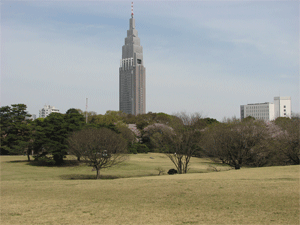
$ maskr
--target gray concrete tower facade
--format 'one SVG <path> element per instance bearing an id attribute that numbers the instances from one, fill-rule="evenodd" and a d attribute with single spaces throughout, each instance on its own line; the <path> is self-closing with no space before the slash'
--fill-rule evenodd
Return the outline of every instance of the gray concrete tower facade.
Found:
<path id="1" fill-rule="evenodd" d="M 146 73 L 143 60 L 143 49 L 140 43 L 140 38 L 138 37 L 138 33 L 135 27 L 135 20 L 132 13 L 129 23 L 129 30 L 127 30 L 127 36 L 125 39 L 125 44 L 122 48 L 122 58 L 120 63 L 119 74 L 119 110 L 131 115 L 144 114 L 146 111 L 146 79 Z"/>

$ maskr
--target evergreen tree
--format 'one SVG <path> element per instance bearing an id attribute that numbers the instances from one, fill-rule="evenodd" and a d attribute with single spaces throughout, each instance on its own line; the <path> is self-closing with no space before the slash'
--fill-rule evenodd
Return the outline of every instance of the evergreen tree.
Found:
<path id="1" fill-rule="evenodd" d="M 27 105 L 23 104 L 13 104 L 10 106 L 5 106 L 0 108 L 0 114 L 1 122 L 0 120 L 1 136 L 1 154 L 20 154 L 27 153 L 29 161 L 30 160 L 29 156 L 30 152 L 30 142 L 32 134 L 31 129 L 31 120 L 28 119 L 31 115 L 26 112 Z"/>
<path id="2" fill-rule="evenodd" d="M 68 146 L 66 141 L 68 137 L 72 132 L 80 130 L 85 126 L 84 116 L 78 112 L 78 110 L 72 108 L 67 111 L 66 114 L 52 113 L 44 119 L 37 119 L 34 124 L 35 131 L 34 132 L 34 140 L 33 147 L 36 154 L 36 159 L 39 160 L 43 159 L 47 162 L 53 162 L 57 165 L 63 164 L 64 159 L 67 154 L 67 150 Z"/>

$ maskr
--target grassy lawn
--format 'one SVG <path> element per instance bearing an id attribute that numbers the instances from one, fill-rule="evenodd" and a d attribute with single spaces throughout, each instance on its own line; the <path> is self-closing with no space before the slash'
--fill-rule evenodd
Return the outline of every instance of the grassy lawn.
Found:
<path id="1" fill-rule="evenodd" d="M 162 154 L 150 153 L 146 154 L 130 155 L 130 159 L 124 165 L 102 171 L 103 178 L 120 178 L 96 180 L 90 178 L 95 176 L 96 172 L 89 167 L 84 166 L 74 167 L 38 167 L 27 164 L 25 156 L 1 156 L 1 224 L 179 224 L 299 224 L 299 184 L 300 166 L 253 168 L 243 168 L 239 170 L 231 170 L 226 166 L 214 164 L 209 160 L 193 158 L 191 164 L 190 173 L 183 175 L 165 175 L 157 176 L 158 172 L 154 168 L 161 167 L 167 170 L 174 167 L 168 158 Z M 208 167 L 212 164 L 222 171 L 220 172 L 209 172 Z"/>

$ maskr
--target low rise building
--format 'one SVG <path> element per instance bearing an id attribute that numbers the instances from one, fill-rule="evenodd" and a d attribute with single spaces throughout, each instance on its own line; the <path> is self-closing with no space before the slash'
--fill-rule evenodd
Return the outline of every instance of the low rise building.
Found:
<path id="1" fill-rule="evenodd" d="M 53 112 L 59 113 L 59 109 L 56 109 L 54 106 L 46 105 L 45 104 L 44 109 L 43 107 L 40 111 L 39 109 L 39 118 L 44 118 L 51 114 Z"/>
<path id="2" fill-rule="evenodd" d="M 263 103 L 258 103 L 243 105 L 240 106 L 240 113 L 241 119 L 243 119 L 249 116 L 256 118 L 254 119 L 259 119 L 269 121 L 275 120 L 278 117 L 291 117 L 291 97 L 274 97 L 274 103 L 267 102 Z"/>

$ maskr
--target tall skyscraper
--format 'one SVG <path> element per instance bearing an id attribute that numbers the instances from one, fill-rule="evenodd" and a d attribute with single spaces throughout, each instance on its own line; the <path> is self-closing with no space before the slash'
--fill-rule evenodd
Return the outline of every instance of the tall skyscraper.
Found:
<path id="1" fill-rule="evenodd" d="M 135 21 L 132 7 L 131 17 L 129 21 L 129 30 L 127 30 L 127 36 L 125 39 L 125 44 L 122 48 L 122 58 L 120 63 L 119 74 L 119 110 L 129 114 L 137 115 L 138 114 L 144 114 L 146 111 L 146 92 L 145 69 L 143 59 L 143 49 L 140 43 L 140 38 L 138 37 L 138 33 L 135 27 Z"/>

